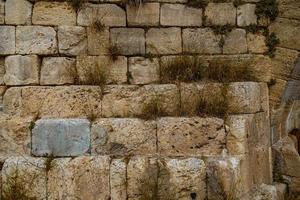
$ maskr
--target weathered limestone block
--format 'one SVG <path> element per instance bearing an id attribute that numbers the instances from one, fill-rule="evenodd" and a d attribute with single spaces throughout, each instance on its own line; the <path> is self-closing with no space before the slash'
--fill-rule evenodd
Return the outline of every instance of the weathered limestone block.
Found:
<path id="1" fill-rule="evenodd" d="M 110 190 L 111 200 L 126 200 L 127 195 L 126 188 L 127 181 L 126 178 L 126 163 L 125 159 L 114 159 L 111 161 L 110 168 Z"/>
<path id="2" fill-rule="evenodd" d="M 17 87 L 11 88 L 7 90 L 4 96 L 3 102 L 4 106 L 4 112 L 15 115 L 25 116 L 29 116 L 55 118 L 71 118 L 80 117 L 101 116 L 101 88 L 98 86 L 68 86 L 46 87 L 33 87 Z"/>
<path id="3" fill-rule="evenodd" d="M 126 15 L 124 10 L 118 6 L 113 4 L 87 4 L 79 11 L 77 21 L 78 25 L 83 26 L 87 26 L 91 25 L 95 21 L 99 20 L 106 26 L 126 26 Z"/>
<path id="4" fill-rule="evenodd" d="M 126 83 L 127 81 L 127 58 L 123 56 L 118 56 L 116 60 L 112 61 L 109 57 L 105 56 L 81 56 L 77 57 L 77 63 L 76 65 L 79 81 L 84 83 L 92 77 L 88 77 L 92 69 L 96 67 L 98 67 L 103 71 L 107 73 L 107 83 L 112 84 L 110 83 L 119 84 Z M 87 83 L 90 84 L 92 83 Z"/>
<path id="5" fill-rule="evenodd" d="M 146 121 L 138 119 L 130 118 L 107 118 L 98 120 L 93 124 L 92 129 L 92 153 L 95 154 L 108 155 L 106 154 L 118 155 L 139 154 L 137 155 L 146 154 L 155 154 L 156 150 L 156 125 L 154 121 Z"/>
<path id="6" fill-rule="evenodd" d="M 1 26 L 0 29 L 0 55 L 3 55 L 14 54 L 16 50 L 15 47 L 16 42 L 15 39 L 15 27 L 11 26 Z"/>
<path id="7" fill-rule="evenodd" d="M 72 58 L 64 57 L 47 57 L 43 59 L 41 69 L 41 75 L 40 84 L 43 85 L 57 85 L 70 84 L 74 83 L 75 75 L 76 60 Z"/>
<path id="8" fill-rule="evenodd" d="M 147 53 L 152 54 L 177 54 L 182 52 L 181 37 L 181 32 L 180 28 L 152 28 L 146 32 L 146 37 Z"/>
<path id="9" fill-rule="evenodd" d="M 269 56 L 265 55 L 253 55 L 249 57 L 250 61 L 250 67 L 253 73 L 254 77 L 256 77 L 257 80 L 261 82 L 269 82 L 272 77 L 272 65 L 271 60 L 272 60 Z"/>
<path id="10" fill-rule="evenodd" d="M 129 59 L 129 63 L 130 83 L 133 84 L 144 84 L 155 83 L 159 81 L 159 60 L 156 58 L 133 57 L 132 57 L 130 58 Z"/>
<path id="11" fill-rule="evenodd" d="M 54 26 L 63 25 L 76 25 L 76 12 L 68 2 L 49 2 L 41 1 L 35 3 L 33 10 L 32 22 L 33 24 L 44 25 L 56 25 Z"/>
<path id="12" fill-rule="evenodd" d="M 13 56 L 9 56 L 5 58 L 5 70 L 4 81 L 6 85 L 23 85 L 38 84 L 39 82 L 39 71 L 40 59 L 35 55 L 23 56 L 19 55 L 15 55 Z"/>
<path id="13" fill-rule="evenodd" d="M 56 157 L 72 156 L 76 156 L 83 155 L 90 152 L 90 122 L 85 119 L 41 119 L 36 122 L 34 127 L 32 131 L 32 154 L 36 156 L 52 155 Z"/>
<path id="14" fill-rule="evenodd" d="M 277 18 L 276 21 L 269 26 L 269 31 L 271 32 L 275 32 L 280 41 L 279 45 L 277 46 L 289 48 L 291 49 L 300 50 L 300 33 L 299 35 L 300 29 L 300 22 L 296 20 L 293 20 L 281 18 Z"/>
<path id="15" fill-rule="evenodd" d="M 127 21 L 129 26 L 155 26 L 159 25 L 159 14 L 160 8 L 159 3 L 143 3 L 139 6 L 131 5 L 127 4 L 126 6 L 127 16 Z"/>
<path id="16" fill-rule="evenodd" d="M 84 27 L 74 26 L 59 26 L 58 29 L 58 43 L 59 51 L 61 54 L 72 55 L 81 55 L 86 53 L 87 51 L 87 38 L 86 31 Z"/>
<path id="17" fill-rule="evenodd" d="M 265 39 L 266 39 L 264 35 L 262 34 L 258 34 L 248 33 L 247 36 L 247 40 L 248 48 L 250 53 L 265 53 L 268 49 L 265 43 Z"/>
<path id="18" fill-rule="evenodd" d="M 87 31 L 88 49 L 88 54 L 91 55 L 103 55 L 108 54 L 109 42 L 109 29 L 105 28 L 104 30 L 100 31 L 92 27 L 87 27 Z"/>
<path id="19" fill-rule="evenodd" d="M 4 85 L 4 81 L 5 69 L 5 57 L 0 57 L 0 85 Z"/>
<path id="20" fill-rule="evenodd" d="M 275 108 L 279 106 L 281 104 L 282 94 L 284 94 L 285 89 L 288 81 L 278 78 L 274 80 L 276 80 L 276 84 L 271 87 L 270 87 L 269 91 L 270 99 L 270 108 Z"/>
<path id="21" fill-rule="evenodd" d="M 168 84 L 164 84 L 160 85 L 146 85 L 142 87 L 134 86 L 129 86 L 121 85 L 119 86 L 115 85 L 106 87 L 104 91 L 103 102 L 102 106 L 103 117 L 129 117 L 145 115 L 144 107 L 153 101 L 157 99 L 160 103 L 161 108 L 164 113 L 171 116 L 173 115 L 177 115 L 179 110 L 179 104 L 180 100 L 179 91 L 176 85 Z"/>
<path id="22" fill-rule="evenodd" d="M 297 0 L 279 0 L 278 2 L 279 16 L 285 18 L 295 19 L 299 20 L 300 18 L 300 2 Z"/>
<path id="23" fill-rule="evenodd" d="M 202 9 L 187 7 L 186 5 L 180 4 L 163 4 L 161 7 L 161 25 L 172 26 L 201 26 L 202 24 Z"/>
<path id="24" fill-rule="evenodd" d="M 278 192 L 276 186 L 273 185 L 261 184 L 260 185 L 254 186 L 249 193 L 241 198 L 241 200 L 260 200 L 264 199 L 273 200 L 281 200 L 279 196 L 278 197 Z"/>
<path id="25" fill-rule="evenodd" d="M 225 36 L 225 42 L 223 48 L 223 53 L 226 54 L 235 54 L 246 53 L 247 51 L 247 50 L 246 31 L 243 29 L 234 29 Z"/>
<path id="26" fill-rule="evenodd" d="M 189 29 L 183 29 L 183 35 L 182 33 L 183 43 L 183 52 L 192 53 L 213 54 L 221 53 L 221 49 L 219 45 L 219 42 L 221 38 L 221 35 L 215 35 L 213 31 L 212 30 L 208 28 L 203 28 L 193 29 L 187 28 Z"/>
<path id="27" fill-rule="evenodd" d="M 192 155 L 193 156 L 197 155 L 206 156 L 216 155 L 220 154 L 225 146 L 225 132 L 223 124 L 223 120 L 216 118 L 201 118 L 197 117 L 189 118 L 180 118 L 168 117 L 159 119 L 157 127 L 158 146 L 158 150 L 160 154 L 164 155 L 173 156 Z"/>
<path id="28" fill-rule="evenodd" d="M 57 47 L 56 32 L 53 27 L 33 26 L 18 26 L 16 30 L 16 47 L 17 53 L 22 54 L 52 54 L 57 53 Z"/>
<path id="29" fill-rule="evenodd" d="M 4 161 L 7 158 L 11 156 L 31 154 L 30 153 L 31 132 L 30 127 L 31 123 L 31 119 L 27 117 L 28 118 L 13 117 L 6 115 L 1 115 L 0 118 L 0 162 Z"/>
<path id="30" fill-rule="evenodd" d="M 2 171 L 2 195 L 9 199 L 9 195 L 15 196 L 11 192 L 16 190 L 20 192 L 21 194 L 25 195 L 30 199 L 42 200 L 46 198 L 47 194 L 46 183 L 46 172 L 44 163 L 44 159 L 28 157 L 11 157 L 6 160 L 3 166 Z"/>
<path id="31" fill-rule="evenodd" d="M 0 24 L 4 24 L 5 18 L 5 2 L 2 0 L 0 2 Z"/>
<path id="32" fill-rule="evenodd" d="M 105 156 L 99 156 L 95 157 L 91 156 L 82 156 L 71 160 L 67 159 L 55 159 L 53 162 L 53 167 L 49 170 L 48 175 L 48 179 L 47 190 L 49 194 L 48 200 L 52 200 L 75 199 L 79 199 L 100 200 L 109 199 L 109 171 L 110 161 L 109 157 Z"/>
<path id="33" fill-rule="evenodd" d="M 136 55 L 145 54 L 145 41 L 144 30 L 140 28 L 114 28 L 110 30 L 110 34 L 112 46 L 116 47 L 122 55 Z"/>
<path id="34" fill-rule="evenodd" d="M 237 11 L 237 25 L 240 26 L 247 26 L 255 24 L 257 24 L 257 16 L 255 14 L 256 5 L 254 4 L 245 4 L 238 6 Z"/>
<path id="35" fill-rule="evenodd" d="M 227 25 L 225 24 L 235 25 L 236 23 L 236 9 L 232 3 L 208 3 L 208 4 L 205 9 L 206 23 L 208 25 Z"/>
<path id="36" fill-rule="evenodd" d="M 5 4 L 5 23 L 7 24 L 20 25 L 27 24 L 31 24 L 32 5 L 29 1 L 25 0 L 7 0 Z"/>

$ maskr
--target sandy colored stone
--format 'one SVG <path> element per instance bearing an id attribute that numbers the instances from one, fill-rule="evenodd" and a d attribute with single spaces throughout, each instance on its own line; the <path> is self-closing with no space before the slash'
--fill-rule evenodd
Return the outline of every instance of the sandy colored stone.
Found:
<path id="1" fill-rule="evenodd" d="M 235 25 L 236 23 L 236 9 L 233 4 L 234 3 L 208 3 L 208 4 L 205 9 L 206 23 L 208 25 L 224 25 L 228 24 Z"/>
<path id="2" fill-rule="evenodd" d="M 129 26 L 155 26 L 159 25 L 159 19 L 160 7 L 159 3 L 143 3 L 139 6 L 131 5 L 127 4 L 126 7 L 127 17 L 127 21 Z"/>
<path id="3" fill-rule="evenodd" d="M 197 8 L 187 7 L 186 5 L 180 4 L 163 4 L 161 7 L 161 25 L 172 26 L 201 26 L 202 24 L 202 9 Z"/>
<path id="4" fill-rule="evenodd" d="M 152 58 L 136 57 L 133 57 L 129 58 L 129 63 L 130 83 L 133 84 L 144 84 L 155 83 L 159 81 L 159 62 L 157 58 Z"/>
<path id="5" fill-rule="evenodd" d="M 153 100 L 158 99 L 161 105 L 161 109 L 168 115 L 177 115 L 179 106 L 179 93 L 178 89 L 176 85 L 166 84 L 160 85 L 146 85 L 142 87 L 135 86 L 131 85 L 118 85 L 107 86 L 104 91 L 104 94 L 102 107 L 103 117 L 128 117 L 139 116 L 144 115 L 143 108 Z"/>
<path id="6" fill-rule="evenodd" d="M 75 11 L 69 3 L 65 2 L 49 2 L 41 1 L 35 3 L 33 10 L 32 22 L 33 24 L 42 25 L 56 25 L 54 26 L 63 25 L 76 25 L 76 13 Z"/>
<path id="7" fill-rule="evenodd" d="M 300 2 L 297 0 L 279 0 L 278 2 L 279 16 L 285 18 L 297 19 L 298 21 L 300 18 Z"/>
<path id="8" fill-rule="evenodd" d="M 219 45 L 219 40 L 220 42 L 221 36 L 219 35 L 215 35 L 213 31 L 214 30 L 212 30 L 208 28 L 203 28 L 193 29 L 187 28 L 189 29 L 183 29 L 183 35 L 182 33 L 183 43 L 183 52 L 192 53 L 213 54 L 221 53 L 221 49 Z"/>
<path id="9" fill-rule="evenodd" d="M 147 48 L 146 52 L 152 54 L 177 54 L 182 52 L 182 47 L 181 40 L 182 42 L 181 36 L 181 32 L 180 28 L 174 28 L 152 28 L 146 32 L 146 44 Z"/>
<path id="10" fill-rule="evenodd" d="M 247 33 L 247 40 L 248 48 L 250 53 L 264 53 L 268 51 L 268 49 L 265 42 L 266 39 L 264 35 L 263 34 L 259 34 Z"/>
<path id="11" fill-rule="evenodd" d="M 285 80 L 279 79 L 281 78 L 276 78 L 276 84 L 271 87 L 270 87 L 269 91 L 270 101 L 270 107 L 271 109 L 276 108 L 281 104 L 282 94 L 283 96 L 287 83 L 287 81 Z"/>
<path id="12" fill-rule="evenodd" d="M 255 14 L 256 5 L 254 4 L 244 4 L 237 7 L 237 25 L 240 26 L 246 26 L 253 25 L 257 24 L 257 16 Z"/>
<path id="13" fill-rule="evenodd" d="M 48 54 L 52 54 L 57 53 L 57 45 L 56 32 L 53 27 L 35 26 L 18 26 L 16 30 L 16 49 L 17 53 L 22 54 L 41 54 L 43 55 Z"/>
<path id="14" fill-rule="evenodd" d="M 87 38 L 86 31 L 84 27 L 74 26 L 59 26 L 58 29 L 58 45 L 59 51 L 61 54 L 72 55 L 81 55 L 86 54 L 87 50 Z"/>
<path id="15" fill-rule="evenodd" d="M 114 4 L 87 4 L 79 11 L 77 19 L 77 24 L 81 26 L 87 26 L 91 25 L 95 21 L 99 20 L 106 26 L 126 26 L 126 15 L 124 10 L 120 7 Z"/>
<path id="16" fill-rule="evenodd" d="M 88 54 L 91 55 L 103 55 L 108 54 L 109 44 L 110 46 L 109 39 L 109 29 L 106 28 L 102 31 L 96 30 L 95 28 L 91 27 L 87 27 L 87 31 L 88 47 Z"/>
<path id="17" fill-rule="evenodd" d="M 126 188 L 126 166 L 127 168 L 125 159 L 114 159 L 111 161 L 110 170 L 110 190 L 111 200 L 126 200 L 127 195 Z"/>
<path id="18" fill-rule="evenodd" d="M 5 2 L 2 0 L 0 2 L 0 24 L 4 24 L 5 18 Z"/>
<path id="19" fill-rule="evenodd" d="M 47 57 L 43 59 L 41 69 L 41 75 L 40 84 L 43 85 L 59 85 L 70 84 L 74 83 L 75 75 L 76 60 L 72 58 L 64 57 Z"/>
<path id="20" fill-rule="evenodd" d="M 16 49 L 15 47 L 16 43 L 15 35 L 16 31 L 14 26 L 1 26 L 0 29 L 0 55 L 4 55 L 13 54 L 15 53 Z"/>
<path id="21" fill-rule="evenodd" d="M 40 61 L 39 57 L 35 55 L 25 56 L 17 55 L 13 55 L 15 56 L 10 56 L 6 57 L 5 62 L 5 70 L 4 81 L 6 85 L 23 85 L 38 84 L 39 82 L 39 69 Z"/>
<path id="22" fill-rule="evenodd" d="M 5 57 L 0 57 L 0 85 L 3 85 L 4 84 L 4 80 L 3 80 L 5 73 Z"/>
<path id="23" fill-rule="evenodd" d="M 8 24 L 18 25 L 31 24 L 32 6 L 32 5 L 29 1 L 25 0 L 7 0 L 5 4 L 5 23 Z"/>
<path id="24" fill-rule="evenodd" d="M 247 51 L 247 50 L 246 31 L 243 29 L 234 29 L 225 36 L 224 40 L 223 53 L 226 54 L 237 54 L 246 53 Z"/>

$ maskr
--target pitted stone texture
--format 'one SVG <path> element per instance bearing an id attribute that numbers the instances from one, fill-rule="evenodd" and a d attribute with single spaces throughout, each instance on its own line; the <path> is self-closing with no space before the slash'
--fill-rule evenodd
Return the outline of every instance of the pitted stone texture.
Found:
<path id="1" fill-rule="evenodd" d="M 208 25 L 228 25 L 226 24 L 235 25 L 236 23 L 236 9 L 232 3 L 208 3 L 208 4 L 205 9 L 206 23 Z"/>
<path id="2" fill-rule="evenodd" d="M 109 30 L 110 29 L 106 28 L 102 31 L 95 30 L 95 28 L 91 27 L 87 27 L 87 31 L 88 47 L 88 54 L 91 55 L 103 55 L 108 54 L 109 40 Z"/>
<path id="3" fill-rule="evenodd" d="M 41 75 L 40 84 L 43 85 L 57 85 L 70 84 L 74 83 L 76 67 L 76 60 L 72 58 L 64 57 L 45 57 L 42 62 L 41 71 Z"/>
<path id="4" fill-rule="evenodd" d="M 95 157 L 91 156 L 82 156 L 71 160 L 69 159 L 55 159 L 53 162 L 53 167 L 49 170 L 48 175 L 48 179 L 47 190 L 49 194 L 48 199 L 51 200 L 78 199 L 101 200 L 109 199 L 109 175 L 110 161 L 109 157 L 103 156 L 99 156 Z"/>
<path id="5" fill-rule="evenodd" d="M 159 81 L 159 60 L 156 58 L 133 57 L 132 57 L 130 58 L 129 59 L 129 63 L 130 83 L 133 84 L 144 84 L 155 83 Z"/>
<path id="6" fill-rule="evenodd" d="M 109 57 L 105 56 L 80 56 L 78 57 L 77 58 L 77 62 L 76 66 L 79 80 L 80 82 L 84 82 L 88 80 L 88 77 L 85 76 L 89 74 L 90 73 L 86 73 L 91 69 L 96 66 L 101 67 L 107 72 L 107 83 L 112 84 L 119 84 L 126 83 L 127 81 L 127 58 L 123 56 L 118 56 L 116 61 L 112 61 Z"/>
<path id="7" fill-rule="evenodd" d="M 17 53 L 22 54 L 52 54 L 57 53 L 57 47 L 56 32 L 53 27 L 33 26 L 18 26 L 16 30 L 16 47 Z"/>
<path id="8" fill-rule="evenodd" d="M 300 20 L 300 2 L 297 0 L 280 0 L 278 6 L 279 12 L 279 16 L 285 18 L 295 19 Z"/>
<path id="9" fill-rule="evenodd" d="M 46 172 L 44 163 L 44 159 L 28 157 L 11 157 L 6 160 L 3 166 L 2 171 L 2 195 L 5 195 L 6 192 L 4 191 L 14 191 L 13 187 L 17 184 L 23 193 L 31 199 L 41 200 L 46 199 L 47 194 L 46 185 Z"/>
<path id="10" fill-rule="evenodd" d="M 102 107 L 103 117 L 129 117 L 140 116 L 144 114 L 143 111 L 144 106 L 148 104 L 152 100 L 158 98 L 161 102 L 161 108 L 168 116 L 177 115 L 179 110 L 179 91 L 176 85 L 167 84 L 163 85 L 148 85 L 141 87 L 128 85 L 128 86 L 123 85 L 118 86 L 117 85 L 105 87 Z"/>
<path id="11" fill-rule="evenodd" d="M 143 3 L 138 6 L 126 4 L 127 17 L 128 25 L 131 26 L 155 26 L 159 25 L 159 10 L 160 8 L 159 3 Z"/>
<path id="12" fill-rule="evenodd" d="M 76 25 L 76 12 L 68 2 L 49 2 L 41 1 L 35 3 L 33 11 L 32 22 L 33 24 L 42 25 L 56 25 L 54 26 L 63 25 Z"/>
<path id="13" fill-rule="evenodd" d="M 124 159 L 114 159 L 111 161 L 110 168 L 110 190 L 111 200 L 126 200 L 127 195 L 126 188 L 127 181 L 126 178 L 126 160 Z"/>
<path id="14" fill-rule="evenodd" d="M 29 1 L 25 0 L 7 0 L 5 4 L 5 23 L 7 24 L 20 25 L 27 24 L 31 24 L 32 5 Z"/>
<path id="15" fill-rule="evenodd" d="M 223 48 L 223 53 L 226 54 L 235 54 L 246 53 L 247 51 L 247 50 L 246 31 L 243 29 L 234 29 L 225 36 L 225 42 Z"/>
<path id="16" fill-rule="evenodd" d="M 170 156 L 190 155 L 192 156 L 196 155 L 207 156 L 216 155 L 220 154 L 225 146 L 225 136 L 226 136 L 223 124 L 223 120 L 216 118 L 201 118 L 197 117 L 189 118 L 181 118 L 168 117 L 159 119 L 157 127 L 158 146 L 158 150 L 160 154 Z"/>
<path id="17" fill-rule="evenodd" d="M 138 119 L 132 118 L 107 118 L 105 119 L 100 119 L 93 123 L 92 130 L 92 153 L 95 154 L 108 155 L 106 154 L 119 155 L 137 154 L 140 155 L 151 154 L 155 154 L 156 150 L 156 125 L 154 121 L 146 121 Z"/>
<path id="18" fill-rule="evenodd" d="M 58 43 L 59 51 L 61 54 L 72 55 L 79 55 L 86 54 L 87 50 L 87 38 L 86 31 L 84 27 L 74 26 L 60 26 L 58 29 Z"/>
<path id="19" fill-rule="evenodd" d="M 248 48 L 250 53 L 263 53 L 267 52 L 268 49 L 265 43 L 266 38 L 265 37 L 263 34 L 258 34 L 248 33 L 247 36 L 247 40 Z"/>
<path id="20" fill-rule="evenodd" d="M 152 54 L 177 54 L 182 52 L 181 32 L 180 28 L 152 28 L 147 31 L 146 36 L 147 53 Z"/>
<path id="21" fill-rule="evenodd" d="M 0 26 L 0 55 L 3 55 L 14 54 L 16 50 L 15 45 L 16 43 L 15 38 L 16 30 L 15 32 L 15 27 L 11 26 Z"/>
<path id="22" fill-rule="evenodd" d="M 256 5 L 254 4 L 246 4 L 238 6 L 237 11 L 237 25 L 240 26 L 246 26 L 253 25 L 257 24 L 257 16 L 255 14 Z"/>
<path id="23" fill-rule="evenodd" d="M 124 10 L 118 6 L 113 4 L 87 4 L 79 11 L 77 21 L 78 25 L 83 26 L 87 26 L 91 25 L 94 21 L 99 20 L 106 26 L 126 26 L 126 15 Z"/>
<path id="24" fill-rule="evenodd" d="M 112 45 L 116 47 L 122 55 L 136 55 L 145 54 L 145 41 L 144 30 L 140 28 L 115 28 L 110 30 L 110 36 Z"/>
<path id="25" fill-rule="evenodd" d="M 90 122 L 85 119 L 41 119 L 36 122 L 34 127 L 32 131 L 32 154 L 36 156 L 51 155 L 56 157 L 73 156 L 77 156 L 82 155 L 90 151 Z"/>
<path id="26" fill-rule="evenodd" d="M 170 26 L 201 26 L 202 24 L 202 9 L 187 7 L 186 5 L 180 4 L 163 4 L 161 7 L 161 25 Z"/>
<path id="27" fill-rule="evenodd" d="M 4 81 L 6 85 L 23 85 L 38 84 L 39 82 L 39 70 L 40 60 L 37 55 L 24 56 L 18 55 L 14 55 L 16 56 L 10 56 L 6 57 L 5 62 L 5 70 L 6 72 L 4 77 Z"/>
<path id="28" fill-rule="evenodd" d="M 17 87 L 11 88 L 7 90 L 4 96 L 3 102 L 4 106 L 4 112 L 9 113 L 13 115 L 41 117 L 56 118 L 68 118 L 96 116 L 101 116 L 101 88 L 98 86 L 72 86 L 42 87 L 33 87 Z"/>
<path id="29" fill-rule="evenodd" d="M 213 31 L 211 29 L 207 28 L 199 28 L 197 29 L 183 29 L 183 35 L 182 33 L 183 43 L 183 52 L 192 53 L 214 54 L 221 53 L 221 47 L 219 46 L 219 42 L 221 38 L 221 36 L 219 35 L 215 35 Z"/>
<path id="30" fill-rule="evenodd" d="M 11 156 L 31 154 L 30 153 L 31 132 L 30 127 L 31 123 L 31 119 L 30 118 L 18 117 L 13 117 L 6 115 L 1 115 L 0 118 L 0 162 L 4 161 L 7 158 Z"/>
<path id="31" fill-rule="evenodd" d="M 0 24 L 4 24 L 5 18 L 5 2 L 2 0 L 0 2 Z"/>

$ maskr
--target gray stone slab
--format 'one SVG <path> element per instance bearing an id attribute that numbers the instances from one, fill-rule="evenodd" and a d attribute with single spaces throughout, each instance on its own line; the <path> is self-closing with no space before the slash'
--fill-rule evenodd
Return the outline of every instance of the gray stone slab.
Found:
<path id="1" fill-rule="evenodd" d="M 32 131 L 32 154 L 36 156 L 52 155 L 56 157 L 75 156 L 82 155 L 90 151 L 90 122 L 85 119 L 42 119 L 37 121 L 33 130 Z"/>

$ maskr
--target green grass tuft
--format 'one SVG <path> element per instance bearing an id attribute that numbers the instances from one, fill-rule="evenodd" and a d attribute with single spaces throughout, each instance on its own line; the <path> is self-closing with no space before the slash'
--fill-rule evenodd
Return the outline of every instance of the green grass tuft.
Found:
<path id="1" fill-rule="evenodd" d="M 262 0 L 258 2 L 256 6 L 255 14 L 260 17 L 265 17 L 269 18 L 272 21 L 274 21 L 278 15 L 279 14 L 278 3 L 276 0 Z"/>

